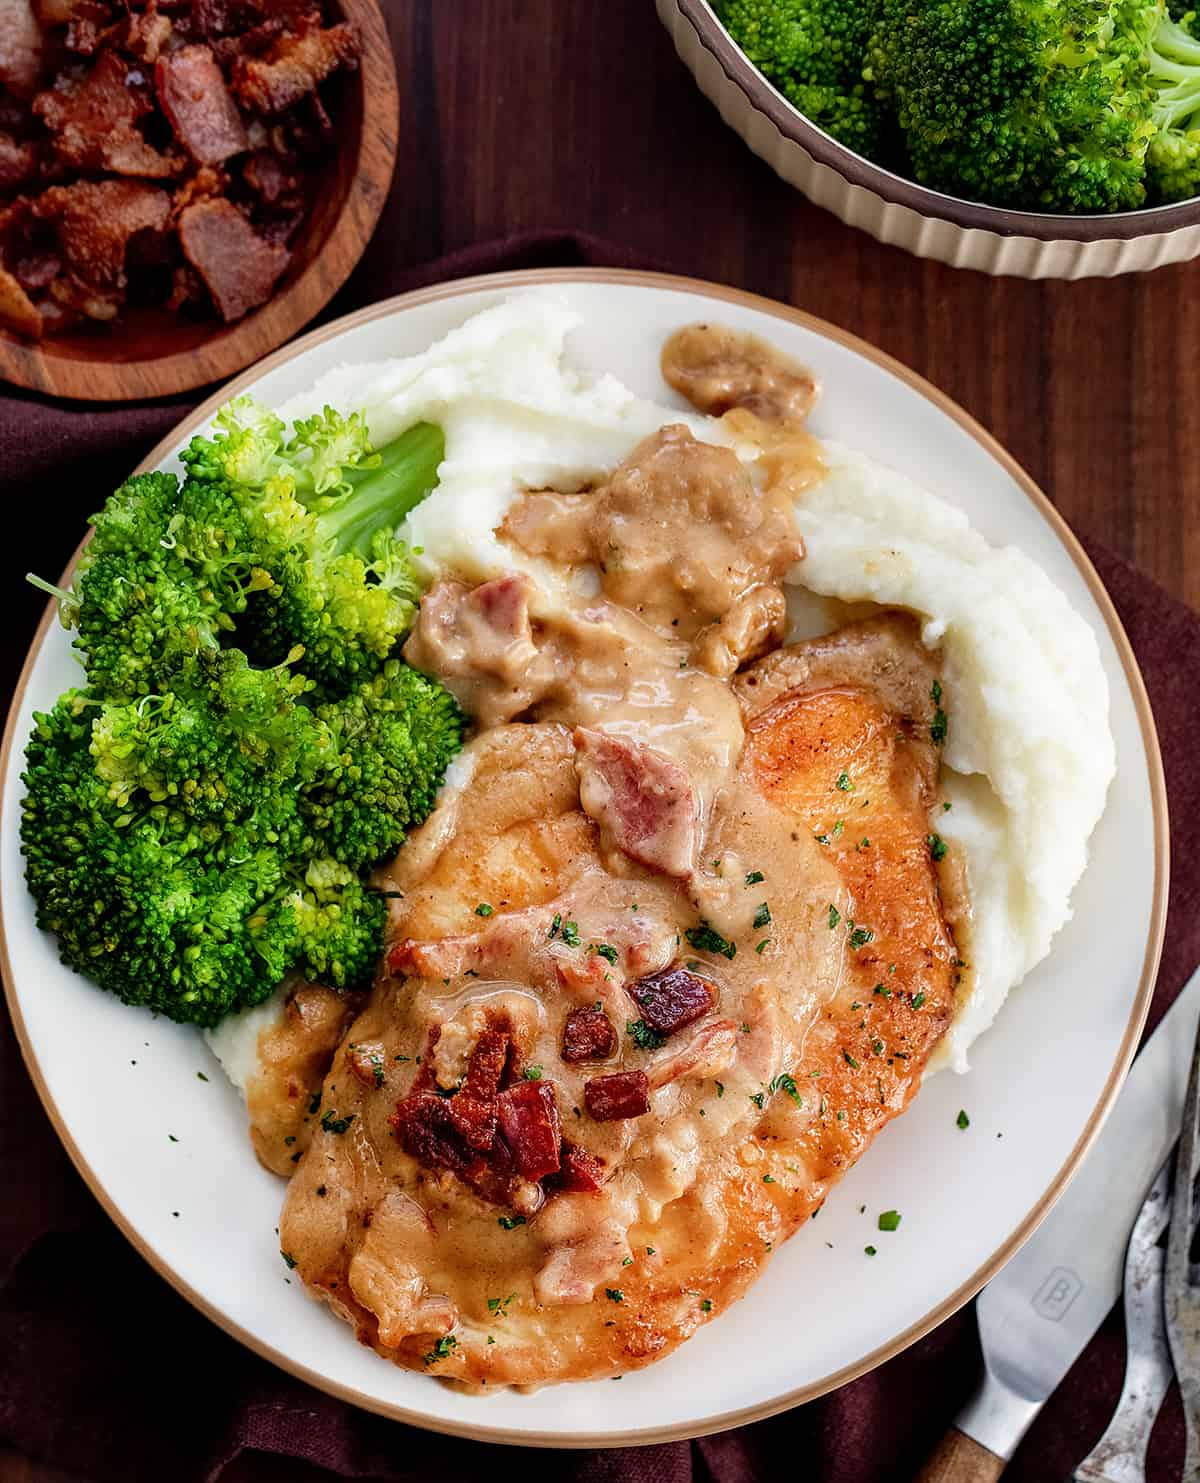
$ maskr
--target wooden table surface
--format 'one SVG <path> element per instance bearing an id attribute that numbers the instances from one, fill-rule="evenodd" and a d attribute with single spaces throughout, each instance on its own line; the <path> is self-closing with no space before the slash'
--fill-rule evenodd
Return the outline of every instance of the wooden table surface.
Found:
<path id="1" fill-rule="evenodd" d="M 1021 461 L 1075 526 L 1133 560 L 1176 596 L 1200 608 L 1200 417 L 1194 400 L 1200 381 L 1200 263 L 1111 280 L 1040 284 L 960 272 L 880 245 L 808 204 L 750 154 L 693 86 L 646 0 L 461 0 L 384 0 L 400 66 L 403 139 L 395 189 L 364 266 L 394 258 L 411 265 L 487 239 L 547 229 L 578 230 L 621 241 L 676 272 L 744 287 L 803 308 L 881 347 L 959 401 Z M 0 1213 L 0 1271 L 5 1270 L 54 1204 L 36 1175 L 64 1157 L 45 1130 L 33 1137 L 26 1188 Z M 333 1475 L 263 1456 L 248 1456 L 223 1477 L 243 1483 L 304 1483 Z M 77 1483 L 73 1478 L 0 1449 L 0 1483 Z"/>

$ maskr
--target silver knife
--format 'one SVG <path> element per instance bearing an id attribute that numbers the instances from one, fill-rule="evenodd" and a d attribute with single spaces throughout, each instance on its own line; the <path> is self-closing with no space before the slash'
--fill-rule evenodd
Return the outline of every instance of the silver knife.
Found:
<path id="1" fill-rule="evenodd" d="M 980 1294 L 977 1311 L 985 1368 L 982 1385 L 959 1415 L 952 1430 L 925 1477 L 950 1476 L 949 1463 L 961 1479 L 996 1479 L 1037 1415 L 1119 1297 L 1128 1238 L 1149 1187 L 1178 1137 L 1200 1007 L 1200 972 L 1198 968 L 1136 1058 L 1105 1125 L 1079 1172 L 1039 1228 Z"/>

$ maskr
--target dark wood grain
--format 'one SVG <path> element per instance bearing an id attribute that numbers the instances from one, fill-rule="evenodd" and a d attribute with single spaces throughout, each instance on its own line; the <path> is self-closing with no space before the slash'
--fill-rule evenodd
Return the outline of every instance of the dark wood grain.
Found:
<path id="1" fill-rule="evenodd" d="M 806 203 L 748 152 L 696 90 L 645 0 L 460 0 L 384 0 L 400 74 L 400 164 L 379 228 L 334 309 L 358 308 L 363 283 L 384 281 L 388 263 L 414 264 L 478 241 L 522 231 L 576 229 L 619 240 L 674 271 L 733 284 L 795 304 L 877 344 L 957 399 L 1015 454 L 1075 526 L 1132 559 L 1176 596 L 1200 607 L 1200 262 L 1118 280 L 1034 283 L 963 273 L 880 245 Z M 59 1211 L 48 1209 L 65 1157 L 40 1115 L 23 1132 L 28 1185 L 0 1204 L 0 1271 Z M 308 1482 L 328 1474 L 251 1456 L 238 1463 L 237 1483 Z M 64 1483 L 63 1475 L 0 1452 L 0 1483 Z M 16 1050 L 8 1036 L 0 1045 L 10 1086 L 16 1074 Z M 63 535 L 63 558 L 76 539 Z"/>
<path id="2" fill-rule="evenodd" d="M 208 320 L 188 321 L 159 308 L 128 312 L 112 327 L 91 326 L 33 343 L 0 328 L 0 378 L 44 394 L 88 401 L 123 401 L 174 394 L 226 378 L 272 351 L 308 324 L 346 281 L 369 239 L 390 189 L 397 150 L 398 85 L 387 45 L 386 23 L 376 0 L 340 0 L 341 13 L 357 27 L 364 52 L 359 70 L 336 80 L 338 95 L 331 101 L 336 142 L 315 183 L 312 206 L 299 236 L 292 244 L 290 265 L 269 302 L 228 327 Z"/>

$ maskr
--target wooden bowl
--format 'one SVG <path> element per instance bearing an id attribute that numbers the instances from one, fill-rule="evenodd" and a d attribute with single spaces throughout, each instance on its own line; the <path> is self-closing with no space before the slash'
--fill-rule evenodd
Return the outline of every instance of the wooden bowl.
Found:
<path id="1" fill-rule="evenodd" d="M 314 318 L 343 284 L 370 240 L 388 194 L 398 149 L 398 87 L 389 37 L 378 0 L 337 0 L 342 14 L 358 29 L 362 51 L 358 70 L 334 78 L 330 110 L 334 123 L 335 152 L 315 174 L 310 212 L 292 246 L 292 260 L 268 302 L 234 323 L 181 319 L 163 309 L 129 310 L 114 326 L 87 326 L 34 343 L 0 328 L 0 378 L 50 396 L 95 401 L 118 401 L 163 397 L 227 378 L 277 348 Z"/>

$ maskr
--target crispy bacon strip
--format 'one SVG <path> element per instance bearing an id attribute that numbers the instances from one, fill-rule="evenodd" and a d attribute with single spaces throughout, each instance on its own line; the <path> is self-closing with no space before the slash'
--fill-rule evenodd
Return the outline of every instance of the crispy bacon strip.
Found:
<path id="1" fill-rule="evenodd" d="M 28 0 L 0 0 L 0 84 L 9 88 L 19 96 L 26 96 L 36 88 L 41 74 L 43 43 L 42 33 Z"/>
<path id="2" fill-rule="evenodd" d="M 104 51 L 81 82 L 61 77 L 52 90 L 39 93 L 32 108 L 52 133 L 55 153 L 63 164 L 85 171 L 105 169 L 117 174 L 146 178 L 165 178 L 175 173 L 177 163 L 148 145 L 136 125 L 151 109 L 152 103 L 131 76 L 126 64 L 112 51 Z"/>
<path id="3" fill-rule="evenodd" d="M 497 1096 L 509 1053 L 511 1038 L 505 1031 L 488 1030 L 481 1035 L 471 1053 L 463 1086 L 448 1102 L 452 1124 L 472 1148 L 486 1152 L 494 1143 L 498 1122 Z"/>
<path id="4" fill-rule="evenodd" d="M 138 232 L 163 230 L 171 210 L 168 194 L 154 185 L 124 180 L 110 180 L 95 183 L 83 181 L 69 186 L 52 187 L 33 201 L 32 215 L 57 227 L 60 248 L 69 266 L 83 283 L 98 290 L 121 291 L 125 284 L 125 255 L 131 239 Z"/>
<path id="5" fill-rule="evenodd" d="M 197 201 L 182 212 L 179 219 L 179 236 L 184 255 L 203 280 L 223 320 L 233 322 L 268 299 L 291 257 L 285 246 L 265 242 L 245 218 L 226 198 L 216 198 Z"/>
<path id="6" fill-rule="evenodd" d="M 685 769 L 661 752 L 616 736 L 580 727 L 574 733 L 582 807 L 599 824 L 608 844 L 649 868 L 681 879 L 691 874 L 697 830 L 697 800 Z"/>
<path id="7" fill-rule="evenodd" d="M 155 84 L 160 103 L 177 137 L 198 164 L 217 165 L 248 148 L 248 140 L 244 125 L 210 49 L 199 44 L 180 48 L 160 58 L 155 69 Z"/>
<path id="8" fill-rule="evenodd" d="M 276 114 L 290 107 L 315 90 L 319 83 L 340 68 L 355 65 L 359 54 L 359 45 L 353 27 L 344 23 L 323 30 L 313 29 L 301 34 L 287 33 L 275 40 L 263 57 L 239 57 L 234 64 L 232 86 L 238 101 L 247 109 L 257 113 Z"/>

